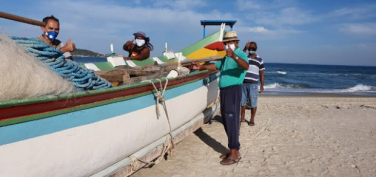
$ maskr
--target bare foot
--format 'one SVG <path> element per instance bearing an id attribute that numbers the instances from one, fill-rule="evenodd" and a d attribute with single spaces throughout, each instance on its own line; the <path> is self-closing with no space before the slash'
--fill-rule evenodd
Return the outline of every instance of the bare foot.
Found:
<path id="1" fill-rule="evenodd" d="M 249 122 L 248 125 L 251 126 L 255 126 L 255 123 L 253 122 Z"/>

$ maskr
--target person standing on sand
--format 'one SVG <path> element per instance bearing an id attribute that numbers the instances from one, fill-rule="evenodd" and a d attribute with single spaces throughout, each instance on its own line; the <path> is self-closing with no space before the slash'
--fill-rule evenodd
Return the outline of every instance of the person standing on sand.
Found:
<path id="1" fill-rule="evenodd" d="M 128 57 L 123 57 L 124 60 L 142 60 L 146 59 L 150 57 L 150 51 L 152 51 L 154 49 L 152 44 L 149 42 L 150 40 L 149 36 L 148 38 L 144 32 L 140 31 L 139 31 L 133 34 L 135 37 L 134 39 L 126 42 L 123 46 L 123 48 L 124 50 L 129 52 L 129 53 Z"/>
<path id="2" fill-rule="evenodd" d="M 250 120 L 248 124 L 250 126 L 254 126 L 255 122 L 254 121 L 257 109 L 257 104 L 258 94 L 263 92 L 264 90 L 264 71 L 265 69 L 263 61 L 261 57 L 260 57 L 256 54 L 257 48 L 257 44 L 256 42 L 252 42 L 248 41 L 243 50 L 245 52 L 249 51 L 248 59 L 249 61 L 249 68 L 247 71 L 242 87 L 241 113 L 241 122 L 245 122 L 245 110 L 247 102 L 247 99 L 249 99 L 251 110 L 251 116 Z M 260 84 L 260 90 L 258 90 L 258 83 L 260 77 L 261 86 Z"/>
<path id="3" fill-rule="evenodd" d="M 219 163 L 223 165 L 228 165 L 233 164 L 238 162 L 241 158 L 239 151 L 240 146 L 239 139 L 239 121 L 241 94 L 241 85 L 243 82 L 246 72 L 249 68 L 248 61 L 246 54 L 242 50 L 238 48 L 238 44 L 239 40 L 235 31 L 229 31 L 224 35 L 223 41 L 226 51 L 226 56 L 221 60 L 215 63 L 216 64 L 200 65 L 194 63 L 193 69 L 204 70 L 206 69 L 211 70 L 219 70 L 220 72 L 219 89 L 220 87 L 220 105 L 222 120 L 228 139 L 228 145 L 230 152 L 226 154 L 223 154 L 219 157 L 223 160 Z"/>
<path id="4" fill-rule="evenodd" d="M 60 25 L 59 20 L 52 15 L 47 17 L 46 17 L 42 20 L 45 24 L 45 26 L 40 29 L 44 32 L 41 36 L 34 38 L 40 41 L 50 45 L 53 48 L 62 51 L 65 58 L 73 60 L 72 56 L 70 52 L 72 52 L 76 50 L 75 44 L 71 42 L 71 39 L 68 40 L 65 45 L 64 45 L 60 40 L 56 39 L 59 33 L 60 29 Z"/>

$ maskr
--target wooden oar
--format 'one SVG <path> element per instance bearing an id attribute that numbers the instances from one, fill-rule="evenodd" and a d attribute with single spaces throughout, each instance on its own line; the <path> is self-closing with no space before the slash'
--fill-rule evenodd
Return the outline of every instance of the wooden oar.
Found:
<path id="1" fill-rule="evenodd" d="M 43 26 L 44 28 L 45 24 L 46 23 L 39 21 L 23 17 L 11 14 L 3 12 L 0 11 L 0 17 L 3 18 L 16 21 L 25 23 L 38 26 Z"/>

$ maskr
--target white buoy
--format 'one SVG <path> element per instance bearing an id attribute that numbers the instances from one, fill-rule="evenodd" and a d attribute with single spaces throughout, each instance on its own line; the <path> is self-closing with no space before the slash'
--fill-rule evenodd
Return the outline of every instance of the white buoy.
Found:
<path id="1" fill-rule="evenodd" d="M 110 48 L 112 53 L 114 53 L 113 46 L 113 44 L 110 44 Z"/>

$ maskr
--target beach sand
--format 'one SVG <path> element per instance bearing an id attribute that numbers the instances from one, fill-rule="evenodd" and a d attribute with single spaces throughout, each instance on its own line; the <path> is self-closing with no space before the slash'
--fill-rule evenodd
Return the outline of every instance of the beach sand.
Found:
<path id="1" fill-rule="evenodd" d="M 215 117 L 211 124 L 206 124 L 201 128 L 178 144 L 175 148 L 172 156 L 149 168 L 143 168 L 132 175 L 132 177 L 148 176 L 153 177 L 176 177 L 197 176 L 201 177 L 232 176 L 306 176 L 376 176 L 376 97 L 323 96 L 318 95 L 314 96 L 259 96 L 258 110 L 255 121 L 256 125 L 252 127 L 244 123 L 241 125 L 240 136 L 241 147 L 240 151 L 242 158 L 239 163 L 227 166 L 220 165 L 220 153 L 227 153 L 227 138 L 219 117 Z M 246 119 L 249 120 L 251 110 L 246 110 Z"/>

